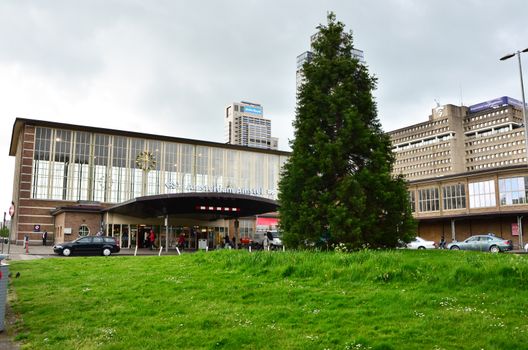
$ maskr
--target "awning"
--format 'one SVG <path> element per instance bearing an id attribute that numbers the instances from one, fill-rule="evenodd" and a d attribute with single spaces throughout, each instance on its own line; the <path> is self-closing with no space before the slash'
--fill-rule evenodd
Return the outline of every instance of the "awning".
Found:
<path id="1" fill-rule="evenodd" d="M 258 217 L 256 221 L 256 226 L 277 226 L 279 221 L 278 218 L 272 218 L 262 217 Z"/>
<path id="2" fill-rule="evenodd" d="M 279 206 L 277 201 L 265 198 L 247 195 L 227 193 L 205 192 L 195 192 L 193 193 L 185 193 L 158 195 L 139 197 L 123 203 L 116 205 L 105 210 L 106 212 L 139 217 L 158 217 L 168 215 L 175 216 L 196 217 L 206 219 L 231 218 L 252 216 L 277 211 Z"/>

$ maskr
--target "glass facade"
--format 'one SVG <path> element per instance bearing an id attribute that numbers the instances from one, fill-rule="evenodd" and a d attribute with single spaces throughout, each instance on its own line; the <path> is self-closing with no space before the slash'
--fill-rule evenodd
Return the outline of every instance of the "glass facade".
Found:
<path id="1" fill-rule="evenodd" d="M 457 184 L 451 185 L 443 186 L 442 190 L 443 198 L 443 210 L 461 209 L 466 208 L 466 193 L 464 184 Z"/>
<path id="2" fill-rule="evenodd" d="M 528 177 L 514 177 L 512 178 L 507 178 L 499 179 L 500 205 L 512 205 L 523 204 L 527 203 L 528 183 Z"/>
<path id="3" fill-rule="evenodd" d="M 418 190 L 419 204 L 419 208 L 420 212 L 424 212 L 437 211 L 440 209 L 439 192 L 438 187 L 423 189 Z"/>
<path id="4" fill-rule="evenodd" d="M 277 199 L 280 170 L 288 156 L 210 146 L 198 145 L 142 139 L 131 137 L 40 127 L 36 127 L 33 174 L 31 194 L 33 199 L 73 200 L 89 200 L 113 203 L 118 203 L 142 196 L 173 193 L 196 192 L 217 192 L 245 194 Z"/>
<path id="5" fill-rule="evenodd" d="M 492 207 L 496 206 L 495 191 L 495 185 L 493 180 L 484 181 L 469 183 L 468 186 L 470 204 L 470 208 L 477 208 Z"/>

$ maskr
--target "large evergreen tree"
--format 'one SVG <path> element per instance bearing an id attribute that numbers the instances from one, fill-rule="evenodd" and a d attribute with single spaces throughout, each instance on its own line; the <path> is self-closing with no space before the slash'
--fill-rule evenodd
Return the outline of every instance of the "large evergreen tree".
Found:
<path id="1" fill-rule="evenodd" d="M 318 25 L 318 33 L 313 44 L 313 59 L 303 67 L 305 80 L 298 93 L 298 104 L 294 123 L 295 137 L 291 143 L 292 153 L 284 168 L 279 187 L 280 217 L 285 242 L 291 246 L 302 247 L 307 243 L 319 243 L 322 239 L 332 244 L 344 243 L 353 248 L 369 247 L 389 247 L 397 245 L 399 239 L 408 240 L 414 228 L 405 182 L 402 177 L 391 175 L 394 161 L 389 137 L 382 132 L 372 94 L 377 81 L 368 74 L 367 67 L 352 56 L 353 41 L 352 34 L 344 31 L 344 25 L 330 13 L 327 25 Z"/>

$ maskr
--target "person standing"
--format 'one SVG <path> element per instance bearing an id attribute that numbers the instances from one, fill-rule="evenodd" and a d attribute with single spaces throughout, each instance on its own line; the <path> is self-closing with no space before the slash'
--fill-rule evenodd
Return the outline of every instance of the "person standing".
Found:
<path id="1" fill-rule="evenodd" d="M 270 242 L 268 237 L 267 234 L 265 234 L 263 240 L 263 248 L 265 251 L 270 249 L 269 248 Z"/>
<path id="2" fill-rule="evenodd" d="M 185 241 L 185 237 L 184 233 L 181 233 L 178 239 L 178 245 L 179 249 L 183 250 L 184 249 Z"/>
<path id="3" fill-rule="evenodd" d="M 129 233 L 125 232 L 122 237 L 122 242 L 123 248 L 128 248 L 128 234 Z"/>
<path id="4" fill-rule="evenodd" d="M 43 246 L 46 246 L 47 236 L 47 234 L 48 236 L 47 231 L 44 231 L 42 235 L 42 240 Z"/>
<path id="5" fill-rule="evenodd" d="M 152 229 L 150 230 L 149 241 L 150 249 L 152 250 L 153 246 L 155 248 L 158 248 L 155 245 L 155 235 L 153 230 Z"/>

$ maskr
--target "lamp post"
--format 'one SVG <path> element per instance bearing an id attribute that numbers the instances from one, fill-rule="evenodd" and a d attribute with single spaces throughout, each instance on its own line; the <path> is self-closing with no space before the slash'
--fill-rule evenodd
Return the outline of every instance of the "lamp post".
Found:
<path id="1" fill-rule="evenodd" d="M 519 50 L 513 53 L 508 54 L 500 58 L 501 61 L 507 60 L 515 56 L 518 56 L 518 61 L 520 78 L 522 98 L 522 102 L 523 120 L 525 131 L 524 129 L 525 141 L 525 147 L 527 163 L 528 163 L 528 127 L 526 111 L 526 104 L 525 99 L 523 78 L 522 71 L 521 57 L 521 53 L 528 52 L 528 48 L 523 49 L 525 50 L 519 51 Z M 518 218 L 519 236 L 519 244 L 521 250 L 523 247 L 523 240 L 522 217 Z"/>
<path id="2" fill-rule="evenodd" d="M 521 53 L 528 52 L 528 48 L 526 48 L 526 49 L 512 53 L 506 55 L 500 58 L 501 61 L 503 61 L 513 57 L 516 56 L 518 57 L 518 61 L 520 78 L 522 98 L 523 116 L 523 121 L 525 129 L 525 147 L 527 155 L 527 162 L 528 160 L 528 126 L 526 112 L 526 104 L 525 99 L 523 79 L 521 59 Z"/>

